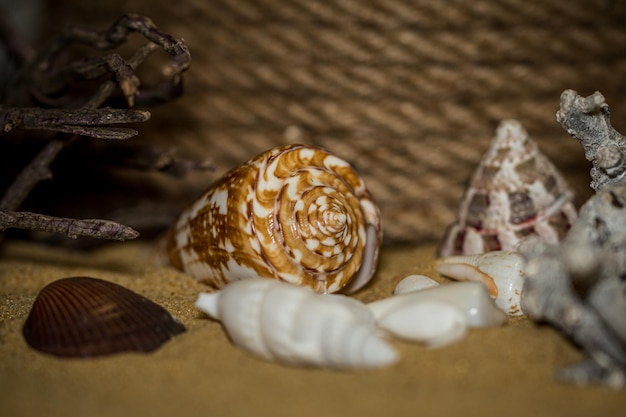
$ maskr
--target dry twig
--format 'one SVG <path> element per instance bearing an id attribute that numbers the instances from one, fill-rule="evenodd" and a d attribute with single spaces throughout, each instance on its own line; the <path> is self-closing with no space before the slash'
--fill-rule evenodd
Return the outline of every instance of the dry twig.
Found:
<path id="1" fill-rule="evenodd" d="M 127 139 L 138 134 L 137 130 L 126 128 L 113 128 L 106 125 L 142 122 L 147 121 L 150 116 L 150 112 L 138 110 L 104 108 L 100 109 L 78 109 L 74 110 L 30 108 L 9 108 L 0 111 L 0 127 L 6 133 L 16 129 L 35 130 L 47 130 L 74 134 L 102 139 L 114 139 L 118 140 Z"/>
<path id="2" fill-rule="evenodd" d="M 62 133 L 47 143 L 44 147 L 17 177 L 0 201 L 0 229 L 17 228 L 58 232 L 74 237 L 80 235 L 108 239 L 133 239 L 138 233 L 126 226 L 104 220 L 80 220 L 51 217 L 33 213 L 16 211 L 38 182 L 52 177 L 50 165 L 65 146 L 79 135 L 105 139 L 125 139 L 136 134 L 133 129 L 109 127 L 110 124 L 138 122 L 147 120 L 150 114 L 146 111 L 111 109 L 99 109 L 119 87 L 131 108 L 134 104 L 140 83 L 134 71 L 157 49 L 162 48 L 172 57 L 172 61 L 163 72 L 169 75 L 168 85 L 180 86 L 182 73 L 189 67 L 190 57 L 188 49 L 183 42 L 157 29 L 149 18 L 135 14 L 128 14 L 123 16 L 106 31 L 101 31 L 75 28 L 56 38 L 28 64 L 6 94 L 9 102 L 20 102 L 19 96 L 25 92 L 43 102 L 48 104 L 59 101 L 48 99 L 46 92 L 53 86 L 63 85 L 75 77 L 94 79 L 110 73 L 114 76 L 100 85 L 97 91 L 76 109 L 0 108 L 0 126 L 4 132 L 19 129 L 53 130 Z M 143 46 L 127 61 L 117 54 L 111 54 L 101 57 L 83 59 L 57 69 L 56 61 L 63 50 L 73 43 L 80 43 L 98 49 L 113 49 L 124 42 L 133 31 L 142 34 L 149 42 Z M 167 91 L 180 92 L 179 88 L 164 88 L 159 85 L 157 92 Z"/>
<path id="3" fill-rule="evenodd" d="M 85 219 L 81 220 L 48 216 L 35 213 L 25 212 L 10 212 L 0 211 L 0 230 L 11 228 L 59 233 L 64 234 L 71 238 L 76 238 L 79 236 L 88 236 L 100 239 L 119 240 L 121 241 L 135 238 L 140 234 L 131 228 L 112 221 L 93 219 Z"/>

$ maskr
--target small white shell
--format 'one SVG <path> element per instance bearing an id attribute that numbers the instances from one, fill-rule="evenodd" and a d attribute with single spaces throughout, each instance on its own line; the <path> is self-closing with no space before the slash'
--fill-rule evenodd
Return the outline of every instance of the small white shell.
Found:
<path id="1" fill-rule="evenodd" d="M 497 306 L 511 316 L 518 316 L 524 314 L 521 307 L 521 300 L 524 282 L 524 261 L 519 253 L 506 251 L 495 251 L 477 255 L 453 256 L 440 259 L 437 266 L 438 272 L 444 276 L 458 280 L 465 280 L 482 282 L 487 287 Z"/>
<path id="2" fill-rule="evenodd" d="M 422 341 L 430 345 L 441 345 L 456 340 L 465 334 L 463 327 L 479 327 L 496 326 L 502 324 L 506 321 L 506 316 L 495 305 L 484 286 L 479 283 L 469 282 L 460 282 L 402 294 L 366 304 L 373 314 L 380 327 L 400 338 Z M 438 333 L 433 330 L 433 326 L 441 326 Z M 431 321 L 423 324 L 424 320 Z M 430 331 L 430 338 L 426 337 Z"/>
<path id="3" fill-rule="evenodd" d="M 417 274 L 415 275 L 410 275 L 402 279 L 397 285 L 394 290 L 394 295 L 398 295 L 410 292 L 423 290 L 429 288 L 435 287 L 441 285 L 436 281 L 429 277 L 422 275 Z"/>
<path id="4" fill-rule="evenodd" d="M 287 364 L 315 366 L 329 368 L 374 368 L 393 364 L 397 359 L 396 351 L 378 334 L 373 316 L 360 301 L 341 295 L 317 294 L 306 288 L 270 279 L 249 279 L 230 283 L 220 291 L 200 294 L 196 306 L 213 318 L 220 320 L 233 342 L 240 347 L 262 358 Z"/>
<path id="5" fill-rule="evenodd" d="M 441 347 L 457 341 L 465 336 L 468 328 L 467 319 L 461 310 L 451 304 L 435 300 L 422 300 L 418 302 L 407 304 L 403 307 L 391 310 L 379 318 L 378 323 L 379 327 L 385 330 L 394 336 L 405 340 L 422 343 L 432 348 Z"/>

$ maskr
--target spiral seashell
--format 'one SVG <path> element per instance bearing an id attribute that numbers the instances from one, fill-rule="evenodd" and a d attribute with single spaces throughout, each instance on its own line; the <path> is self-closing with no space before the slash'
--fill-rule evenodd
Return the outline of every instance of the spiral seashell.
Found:
<path id="1" fill-rule="evenodd" d="M 95 278 L 83 277 L 71 277 L 55 281 L 43 288 L 37 296 L 23 327 L 23 334 L 27 343 L 36 350 L 59 357 L 94 357 L 123 352 L 152 352 L 174 336 L 185 331 L 185 327 L 176 320 L 162 307 L 142 296 L 117 284 Z"/>
<path id="2" fill-rule="evenodd" d="M 518 252 L 502 251 L 495 251 L 483 254 L 453 256 L 440 259 L 437 265 L 438 272 L 444 276 L 458 280 L 478 281 L 484 284 L 488 289 L 497 306 L 503 311 L 511 316 L 523 315 L 521 301 L 525 277 L 523 257 Z"/>
<path id="3" fill-rule="evenodd" d="M 219 180 L 182 214 L 166 238 L 165 246 L 170 263 L 197 279 L 219 288 L 232 281 L 252 277 L 268 277 L 309 287 L 320 293 L 358 290 L 373 276 L 382 237 L 380 214 L 363 181 L 347 162 L 320 148 L 306 145 L 290 145 L 273 149 L 232 170 Z"/>
<path id="4" fill-rule="evenodd" d="M 374 368 L 393 364 L 397 359 L 397 354 L 387 342 L 378 336 L 373 316 L 363 304 L 356 300 L 343 295 L 317 294 L 307 288 L 292 285 L 272 279 L 253 279 L 233 282 L 217 292 L 200 294 L 195 306 L 215 319 L 220 320 L 234 344 L 264 359 L 292 365 L 302 365 L 329 368 Z"/>
<path id="5" fill-rule="evenodd" d="M 522 240 L 531 235 L 536 235 L 548 243 L 556 243 L 564 237 L 578 215 L 573 204 L 573 193 L 557 169 L 539 149 L 519 122 L 514 120 L 505 120 L 499 125 L 496 135 L 474 174 L 461 204 L 458 220 L 448 228 L 438 251 L 440 257 L 481 253 L 498 250 L 515 251 Z"/>

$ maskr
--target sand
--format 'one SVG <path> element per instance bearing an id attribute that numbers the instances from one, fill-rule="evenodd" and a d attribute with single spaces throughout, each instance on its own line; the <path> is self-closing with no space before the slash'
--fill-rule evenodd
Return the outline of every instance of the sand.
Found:
<path id="1" fill-rule="evenodd" d="M 621 416 L 626 408 L 626 392 L 597 387 L 577 387 L 554 382 L 554 370 L 582 359 L 582 354 L 551 327 L 538 325 L 524 317 L 510 320 L 505 326 L 488 329 L 473 329 L 465 339 L 444 348 L 433 350 L 414 344 L 392 341 L 402 357 L 398 364 L 381 370 L 353 372 L 295 368 L 264 362 L 231 345 L 219 323 L 212 321 L 193 307 L 195 296 L 205 288 L 173 269 L 151 266 L 149 246 L 143 243 L 118 243 L 87 253 L 20 242 L 5 242 L 0 259 L 0 416 L 91 416 L 266 416 L 459 416 Z M 55 358 L 33 351 L 23 340 L 21 328 L 38 291 L 49 282 L 66 276 L 93 276 L 119 283 L 163 305 L 187 327 L 188 331 L 151 354 L 126 353 L 104 358 L 73 360 Z M 385 248 L 373 284 L 357 295 L 359 299 L 369 301 L 388 295 L 403 276 L 419 272 L 432 274 L 433 245 L 396 249 Z"/>

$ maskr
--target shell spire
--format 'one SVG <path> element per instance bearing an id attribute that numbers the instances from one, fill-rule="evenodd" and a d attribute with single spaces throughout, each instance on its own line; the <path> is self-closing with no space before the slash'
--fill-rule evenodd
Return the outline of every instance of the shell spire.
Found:
<path id="1" fill-rule="evenodd" d="M 363 181 L 349 164 L 326 150 L 308 145 L 288 145 L 270 150 L 232 170 L 211 186 L 208 191 L 183 212 L 166 237 L 165 245 L 168 259 L 171 264 L 199 280 L 220 288 L 232 281 L 255 277 L 267 277 L 309 287 L 320 293 L 358 290 L 373 276 L 382 238 L 380 213 Z"/>
<path id="2" fill-rule="evenodd" d="M 576 218 L 577 212 L 572 202 L 573 193 L 563 177 L 545 155 L 541 153 L 519 121 L 506 119 L 499 125 L 496 135 L 473 176 L 460 208 L 458 220 L 449 227 L 439 249 L 438 256 L 445 256 L 475 254 L 498 250 L 514 251 L 522 240 L 529 235 L 537 235 L 546 242 L 555 243 L 562 239 Z"/>

